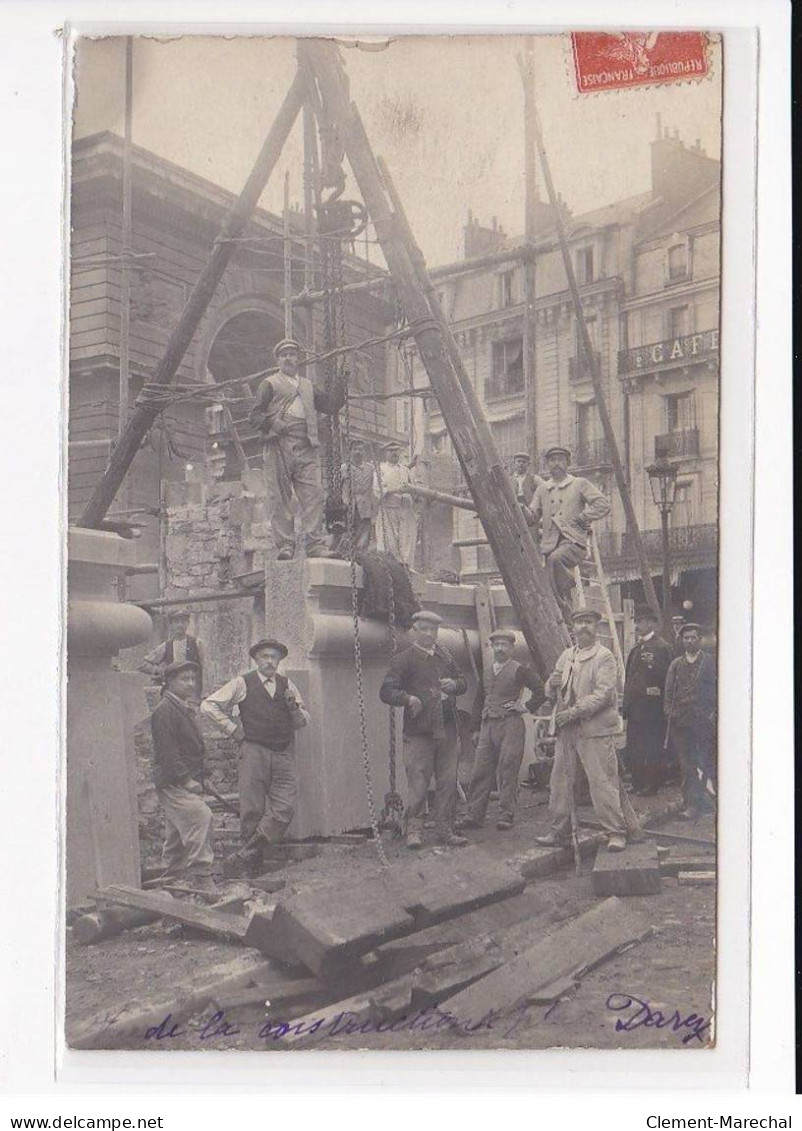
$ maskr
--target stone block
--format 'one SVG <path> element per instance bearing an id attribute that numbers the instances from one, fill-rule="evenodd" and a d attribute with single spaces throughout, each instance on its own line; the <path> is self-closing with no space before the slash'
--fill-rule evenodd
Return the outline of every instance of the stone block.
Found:
<path id="1" fill-rule="evenodd" d="M 656 845 L 648 840 L 628 844 L 626 850 L 619 852 L 610 852 L 606 845 L 599 848 L 592 873 L 592 885 L 595 895 L 614 896 L 657 894 L 660 890 L 661 878 Z"/>
<path id="2" fill-rule="evenodd" d="M 494 859 L 479 848 L 466 848 L 453 858 L 433 857 L 429 859 L 406 861 L 392 872 L 388 881 L 402 906 L 414 916 L 416 928 L 423 928 L 443 920 L 520 893 L 526 884 L 522 874 L 505 863 Z"/>

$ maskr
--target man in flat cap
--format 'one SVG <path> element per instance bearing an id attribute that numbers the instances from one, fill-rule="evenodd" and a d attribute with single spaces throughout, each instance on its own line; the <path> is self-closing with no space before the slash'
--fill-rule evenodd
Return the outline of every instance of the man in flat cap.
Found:
<path id="1" fill-rule="evenodd" d="M 297 778 L 294 753 L 294 733 L 308 724 L 309 716 L 297 687 L 277 669 L 288 653 L 286 646 L 276 639 L 265 638 L 255 643 L 248 651 L 256 666 L 245 674 L 237 676 L 204 700 L 200 708 L 216 726 L 239 743 L 239 784 L 241 835 L 245 850 L 252 854 L 248 861 L 256 868 L 261 858 L 261 845 L 282 841 L 294 814 L 297 792 Z"/>
<path id="2" fill-rule="evenodd" d="M 351 520 L 354 533 L 354 549 L 363 551 L 368 549 L 374 539 L 374 523 L 378 510 L 378 499 L 375 487 L 373 466 L 365 460 L 365 444 L 359 440 L 352 440 L 350 447 L 349 459 L 342 464 L 341 472 L 344 504 L 352 511 Z"/>
<path id="3" fill-rule="evenodd" d="M 617 705 L 617 666 L 613 654 L 597 640 L 596 633 L 601 614 L 588 606 L 573 613 L 572 620 L 576 644 L 563 652 L 546 684 L 546 695 L 554 705 L 554 722 L 556 729 L 555 757 L 551 777 L 550 811 L 553 819 L 552 831 L 548 836 L 537 838 L 537 843 L 547 846 L 561 845 L 570 843 L 573 806 L 573 793 L 577 762 L 581 762 L 588 780 L 593 807 L 603 830 L 607 833 L 609 850 L 620 851 L 626 847 L 626 822 L 622 811 L 617 753 L 614 738 L 622 731 Z"/>
<path id="4" fill-rule="evenodd" d="M 195 707 L 190 704 L 196 694 L 197 665 L 190 661 L 173 661 L 163 671 L 164 685 L 161 700 L 151 716 L 154 765 L 154 782 L 166 825 L 166 836 L 162 853 L 162 863 L 166 876 L 182 878 L 194 886 L 209 890 L 213 889 L 212 865 L 214 857 L 212 835 L 213 815 L 203 796 L 203 769 L 204 743 Z"/>
<path id="5" fill-rule="evenodd" d="M 545 481 L 540 476 L 532 472 L 530 456 L 524 452 L 518 452 L 513 457 L 512 478 L 515 495 L 518 503 L 527 506 L 531 504 L 537 487 Z"/>
<path id="6" fill-rule="evenodd" d="M 202 695 L 204 662 L 204 649 L 202 641 L 189 634 L 190 614 L 186 609 L 178 608 L 168 613 L 168 639 L 146 655 L 138 666 L 137 670 L 161 679 L 166 667 L 175 662 L 189 661 L 197 666 L 197 684 L 196 701 Z"/>
<path id="7" fill-rule="evenodd" d="M 415 543 L 417 531 L 417 523 L 411 496 L 406 490 L 411 484 L 410 470 L 401 460 L 401 444 L 389 441 L 384 448 L 384 457 L 377 467 L 374 482 L 374 491 L 379 501 L 379 511 L 376 523 L 378 550 L 390 553 L 399 561 L 411 567 L 414 563 Z"/>
<path id="8" fill-rule="evenodd" d="M 540 528 L 539 545 L 546 562 L 553 591 L 566 623 L 570 623 L 572 611 L 572 597 L 575 584 L 574 568 L 587 557 L 591 524 L 605 517 L 611 510 L 610 501 L 589 480 L 569 474 L 570 450 L 557 444 L 544 453 L 550 477 L 538 487 L 530 506 L 523 511 L 529 525 Z"/>
<path id="9" fill-rule="evenodd" d="M 516 818 L 518 784 L 524 751 L 525 735 L 524 713 L 536 709 L 544 700 L 545 696 L 542 682 L 532 667 L 520 663 L 512 657 L 517 637 L 513 630 L 497 629 L 488 636 L 493 652 L 493 662 L 489 671 L 485 672 L 477 690 L 471 720 L 471 729 L 478 734 L 473 772 L 469 789 L 467 815 L 460 828 L 480 828 L 484 822 L 490 796 L 498 777 L 499 801 L 498 830 L 509 830 Z"/>
<path id="10" fill-rule="evenodd" d="M 685 622 L 680 633 L 684 653 L 672 661 L 667 672 L 664 699 L 664 710 L 667 720 L 668 738 L 678 758 L 681 771 L 684 810 L 680 815 L 685 818 L 694 818 L 713 807 L 705 788 L 708 778 L 715 787 L 716 778 L 715 763 L 717 696 L 716 662 L 714 656 L 701 649 L 702 627 L 695 622 Z"/>
<path id="11" fill-rule="evenodd" d="M 673 648 L 658 633 L 659 618 L 649 606 L 638 607 L 635 613 L 635 624 L 638 640 L 627 658 L 622 713 L 627 722 L 626 762 L 632 779 L 633 792 L 653 796 L 662 782 L 666 760 L 664 748 L 665 724 L 663 713 L 663 696 L 667 671 L 673 657 Z"/>
<path id="12" fill-rule="evenodd" d="M 301 349 L 297 341 L 288 338 L 279 342 L 273 350 L 281 371 L 265 378 L 258 387 L 249 421 L 265 436 L 264 468 L 271 527 L 280 561 L 293 558 L 299 541 L 304 540 L 307 557 L 332 557 L 324 532 L 324 493 L 322 485 L 317 412 L 334 415 L 342 408 L 345 400 L 345 383 L 340 373 L 330 393 L 316 388 L 308 377 L 299 373 Z M 293 490 L 299 506 L 297 531 L 293 520 L 292 502 Z"/>
<path id="13" fill-rule="evenodd" d="M 395 654 L 380 689 L 380 701 L 392 706 L 404 707 L 403 741 L 404 759 L 408 785 L 408 802 L 406 812 L 406 844 L 409 849 L 419 849 L 422 845 L 426 800 L 430 779 L 435 776 L 434 818 L 436 843 L 457 847 L 467 843 L 466 838 L 456 834 L 453 827 L 457 792 L 458 740 L 456 698 L 467 690 L 467 682 L 449 653 L 437 640 L 441 619 L 435 612 L 421 611 L 413 616 L 412 643 Z"/>

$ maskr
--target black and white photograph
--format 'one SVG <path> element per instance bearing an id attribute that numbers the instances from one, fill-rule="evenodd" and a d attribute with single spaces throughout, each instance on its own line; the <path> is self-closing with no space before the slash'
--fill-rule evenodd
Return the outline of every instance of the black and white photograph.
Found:
<path id="1" fill-rule="evenodd" d="M 722 88 L 727 43 L 714 30 L 607 31 L 529 34 L 334 37 L 79 35 L 73 45 L 68 187 L 67 651 L 65 873 L 65 1039 L 69 1050 L 204 1051 L 668 1050 L 707 1055 L 717 1042 L 719 463 L 722 364 L 738 365 L 722 333 Z"/>

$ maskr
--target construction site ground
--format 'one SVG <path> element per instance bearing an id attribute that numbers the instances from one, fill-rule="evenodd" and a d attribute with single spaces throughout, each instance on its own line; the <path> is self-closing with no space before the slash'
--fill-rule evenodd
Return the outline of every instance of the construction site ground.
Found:
<path id="1" fill-rule="evenodd" d="M 584 976 L 576 989 L 550 1006 L 529 1006 L 512 1024 L 468 1035 L 414 1031 L 329 1037 L 315 1048 L 442 1049 L 493 1048 L 654 1048 L 703 1049 L 709 1040 L 686 1039 L 687 1031 L 643 1025 L 624 1032 L 616 1030 L 617 1013 L 606 1006 L 611 994 L 626 994 L 643 1001 L 666 1018 L 675 1014 L 711 1017 L 715 958 L 715 886 L 680 886 L 676 877 L 663 876 L 660 894 L 627 898 L 627 904 L 642 909 L 656 931 L 651 936 L 607 960 Z M 164 1005 L 166 1014 L 178 988 L 218 973 L 221 977 L 264 959 L 255 951 L 204 936 L 164 919 L 85 947 L 67 937 L 66 998 L 70 1026 L 111 1017 L 122 1007 Z M 131 1040 L 125 1047 L 157 1050 L 238 1049 L 279 1051 L 287 1045 L 258 1036 L 266 1017 L 292 1018 L 307 1010 L 269 1010 L 262 1004 L 237 1007 L 209 1027 L 213 1010 L 205 1009 L 181 1025 L 181 1034 L 167 1039 Z M 345 879 L 356 885 L 379 868 L 374 843 L 367 841 L 353 845 L 325 843 L 319 856 L 291 864 L 274 874 L 286 880 L 286 890 L 263 900 L 268 909 L 280 896 Z M 510 832 L 495 829 L 495 802 L 491 803 L 486 827 L 471 834 L 470 840 L 498 859 L 511 859 L 534 846 L 534 838 L 549 831 L 546 793 L 521 789 L 519 821 Z M 553 899 L 552 924 L 571 920 L 600 901 L 591 888 L 592 853 L 577 876 L 573 865 L 528 883 Z M 661 824 L 660 831 L 713 839 L 715 830 L 712 816 L 689 822 L 675 818 Z M 677 790 L 668 787 L 652 800 L 632 798 L 637 811 L 657 810 L 676 800 Z M 385 836 L 386 851 L 391 863 L 409 855 L 401 840 Z M 422 855 L 450 857 L 462 849 L 434 847 L 429 829 Z M 593 810 L 582 808 L 579 819 L 593 820 Z M 689 847 L 676 845 L 678 855 L 688 855 Z"/>

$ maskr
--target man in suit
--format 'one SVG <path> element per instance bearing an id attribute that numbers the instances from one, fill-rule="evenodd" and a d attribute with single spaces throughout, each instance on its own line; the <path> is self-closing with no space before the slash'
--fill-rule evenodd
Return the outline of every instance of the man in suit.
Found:
<path id="1" fill-rule="evenodd" d="M 621 804 L 617 752 L 614 739 L 622 731 L 617 705 L 617 666 L 613 654 L 597 640 L 597 625 L 602 618 L 598 611 L 588 607 L 576 611 L 572 618 L 576 644 L 563 652 L 546 684 L 546 695 L 554 705 L 554 722 L 556 729 L 555 754 L 551 777 L 550 809 L 553 820 L 552 833 L 535 839 L 544 847 L 570 843 L 573 805 L 572 795 L 578 761 L 586 772 L 594 811 L 608 837 L 608 849 L 621 852 L 626 846 L 626 823 Z"/>
<path id="2" fill-rule="evenodd" d="M 701 649 L 702 626 L 686 621 L 681 630 L 683 654 L 673 660 L 668 669 L 665 686 L 664 705 L 670 743 L 677 755 L 681 770 L 684 808 L 680 816 L 686 819 L 695 817 L 713 807 L 706 790 L 707 779 L 715 786 L 716 778 L 715 758 L 717 703 L 716 657 Z"/>
<path id="3" fill-rule="evenodd" d="M 551 478 L 538 486 L 530 506 L 523 509 L 529 525 L 540 526 L 539 546 L 546 562 L 553 591 L 565 622 L 570 625 L 572 613 L 572 596 L 575 584 L 574 568 L 587 557 L 591 524 L 605 517 L 610 511 L 610 502 L 589 480 L 569 474 L 570 450 L 557 444 L 544 453 Z"/>
<path id="4" fill-rule="evenodd" d="M 513 630 L 497 629 L 488 636 L 493 652 L 493 664 L 478 686 L 471 721 L 471 730 L 478 734 L 473 771 L 469 788 L 467 815 L 460 828 L 478 829 L 484 822 L 491 792 L 495 788 L 497 776 L 499 789 L 499 814 L 496 827 L 502 831 L 511 829 L 516 818 L 518 783 L 524 751 L 525 735 L 524 715 L 528 710 L 538 708 L 545 698 L 542 682 L 532 667 L 520 663 L 512 657 L 517 637 Z"/>
<path id="5" fill-rule="evenodd" d="M 435 780 L 435 833 L 437 843 L 454 847 L 465 845 L 468 839 L 455 833 L 453 827 L 457 792 L 458 742 L 456 698 L 467 690 L 467 682 L 451 656 L 437 640 L 441 619 L 436 613 L 424 609 L 413 616 L 412 643 L 395 654 L 380 689 L 380 701 L 392 706 L 404 707 L 403 747 L 408 786 L 408 802 L 406 812 L 406 846 L 413 850 L 421 849 L 427 793 L 432 775 Z"/>
<path id="6" fill-rule="evenodd" d="M 161 701 L 151 716 L 154 763 L 154 781 L 167 829 L 162 855 L 162 864 L 167 876 L 184 878 L 194 886 L 214 890 L 212 867 L 214 856 L 212 838 L 213 815 L 203 797 L 203 766 L 204 744 L 196 710 L 190 703 L 196 693 L 197 665 L 190 661 L 175 661 L 164 669 L 165 685 Z"/>
<path id="7" fill-rule="evenodd" d="M 664 748 L 665 722 L 663 711 L 663 698 L 666 675 L 673 658 L 673 648 L 658 633 L 658 619 L 649 606 L 636 610 L 635 625 L 639 639 L 627 658 L 622 713 L 627 722 L 627 764 L 631 775 L 633 790 L 636 794 L 654 795 L 662 781 L 666 761 Z"/>
<path id="8" fill-rule="evenodd" d="M 529 506 L 533 500 L 536 489 L 544 480 L 539 476 L 531 471 L 531 461 L 528 453 L 520 452 L 513 456 L 512 478 L 516 500 L 521 504 Z"/>
<path id="9" fill-rule="evenodd" d="M 347 508 L 351 507 L 355 550 L 367 550 L 374 540 L 374 521 L 378 511 L 378 499 L 374 490 L 374 469 L 370 464 L 365 462 L 365 446 L 361 441 L 353 440 L 350 446 L 350 458 L 347 463 L 343 463 L 341 471 L 342 477 L 343 499 Z"/>
<path id="10" fill-rule="evenodd" d="M 138 670 L 162 680 L 165 668 L 175 662 L 189 661 L 197 666 L 197 685 L 195 699 L 199 699 L 203 690 L 204 651 L 203 642 L 189 633 L 190 613 L 184 609 L 176 609 L 168 614 L 168 640 L 146 655 L 138 666 Z"/>
<path id="11" fill-rule="evenodd" d="M 239 743 L 239 781 L 242 860 L 252 869 L 259 867 L 265 843 L 277 843 L 283 839 L 294 814 L 297 794 L 297 776 L 294 753 L 294 732 L 308 724 L 309 716 L 297 687 L 277 669 L 289 651 L 282 642 L 268 638 L 257 641 L 248 652 L 257 667 L 230 681 L 203 701 L 200 708 L 221 731 Z"/>
<path id="12" fill-rule="evenodd" d="M 268 506 L 272 532 L 280 561 L 293 558 L 299 541 L 304 540 L 307 557 L 333 557 L 323 529 L 324 511 L 324 493 L 322 484 L 317 413 L 335 415 L 345 402 L 345 384 L 340 374 L 331 392 L 317 390 L 309 378 L 299 373 L 301 346 L 293 339 L 284 339 L 276 345 L 274 352 L 280 371 L 265 378 L 258 388 L 249 421 L 265 436 L 264 464 Z M 295 529 L 292 507 L 293 490 L 299 505 L 298 530 Z"/>

